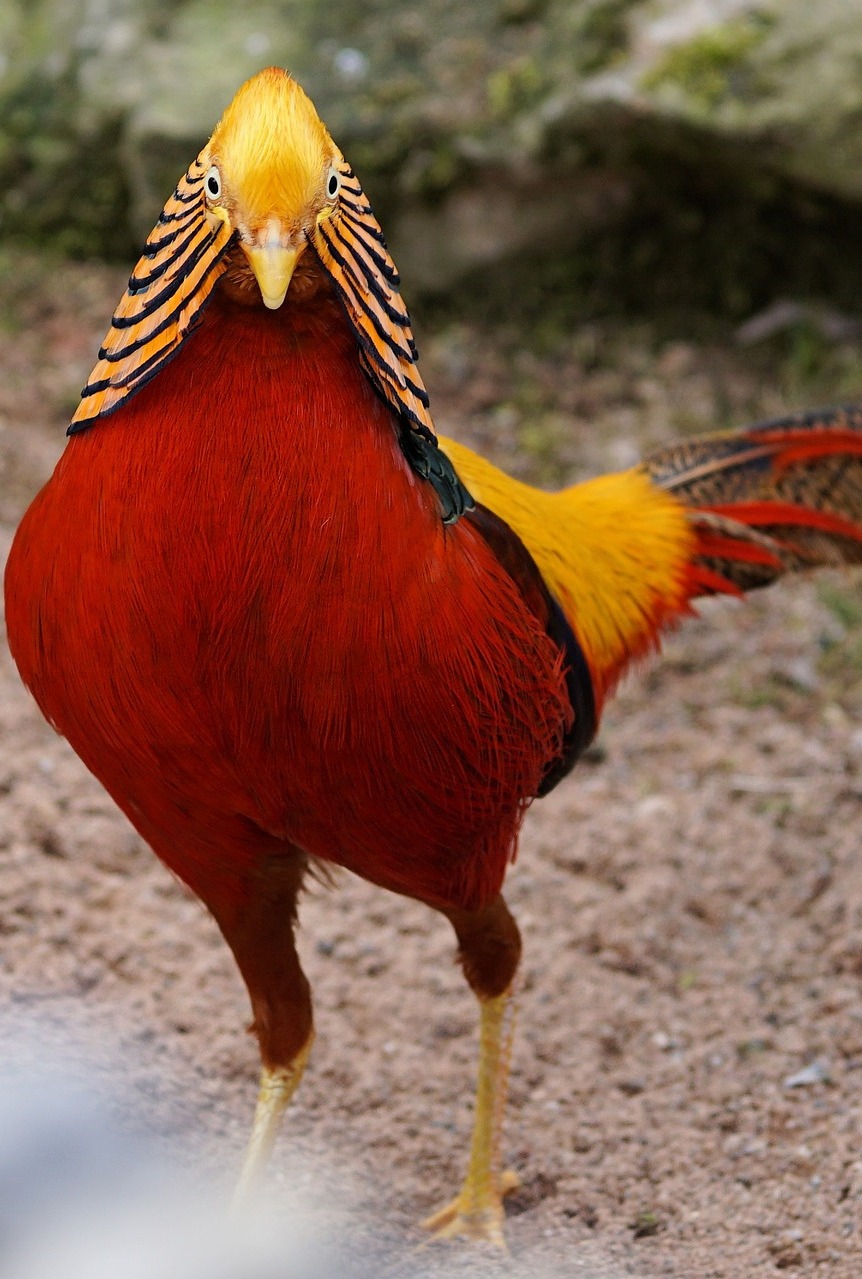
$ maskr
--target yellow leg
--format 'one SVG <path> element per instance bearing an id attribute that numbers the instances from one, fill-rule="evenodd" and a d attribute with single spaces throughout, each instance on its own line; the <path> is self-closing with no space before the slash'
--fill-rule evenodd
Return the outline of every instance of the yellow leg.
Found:
<path id="1" fill-rule="evenodd" d="M 263 1067 L 251 1134 L 238 1181 L 234 1192 L 232 1210 L 240 1209 L 250 1198 L 260 1181 L 269 1159 L 283 1113 L 301 1081 L 313 1043 L 313 1033 L 290 1065 L 270 1068 Z"/>
<path id="2" fill-rule="evenodd" d="M 475 1117 L 467 1175 L 460 1192 L 451 1203 L 422 1222 L 423 1227 L 432 1231 L 437 1238 L 452 1238 L 462 1235 L 489 1242 L 505 1250 L 503 1196 L 518 1185 L 517 1175 L 513 1171 L 500 1172 L 500 1146 L 515 1016 L 514 1001 L 510 990 L 499 996 L 481 1001 L 480 1044 Z"/>

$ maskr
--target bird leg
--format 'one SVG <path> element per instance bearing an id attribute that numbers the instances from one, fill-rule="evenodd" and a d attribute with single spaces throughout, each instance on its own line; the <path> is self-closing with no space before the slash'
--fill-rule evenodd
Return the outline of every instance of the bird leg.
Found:
<path id="1" fill-rule="evenodd" d="M 300 1082 L 313 1044 L 313 1031 L 297 1056 L 288 1066 L 262 1067 L 260 1084 L 251 1133 L 238 1180 L 234 1192 L 232 1206 L 236 1211 L 250 1200 L 264 1173 L 276 1138 L 282 1115 Z"/>
<path id="2" fill-rule="evenodd" d="M 254 1016 L 251 1028 L 258 1038 L 262 1063 L 262 1073 L 252 1131 L 232 1204 L 236 1209 L 249 1199 L 265 1171 L 282 1115 L 301 1080 L 314 1039 L 310 986 L 299 964 L 294 935 L 298 897 L 306 867 L 306 858 L 296 850 L 285 850 L 266 859 L 246 885 L 241 907 L 230 911 L 213 912 L 237 962 L 248 989 Z"/>
<path id="3" fill-rule="evenodd" d="M 514 1025 L 514 1004 L 511 987 L 521 951 L 519 931 L 501 895 L 485 909 L 477 912 L 446 912 L 455 929 L 459 944 L 459 952 L 465 976 L 480 1001 L 480 1041 L 475 1116 L 467 1174 L 460 1193 L 445 1207 L 421 1223 L 439 1239 L 463 1235 L 506 1248 L 503 1230 L 503 1196 L 519 1183 L 516 1173 L 500 1170 L 500 1147 Z"/>

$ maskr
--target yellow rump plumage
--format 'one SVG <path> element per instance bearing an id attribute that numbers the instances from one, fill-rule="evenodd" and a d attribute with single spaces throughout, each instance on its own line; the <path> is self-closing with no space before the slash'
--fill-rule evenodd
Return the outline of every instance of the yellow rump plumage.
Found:
<path id="1" fill-rule="evenodd" d="M 687 570 L 696 538 L 682 503 L 655 486 L 640 468 L 600 477 L 551 494 L 515 480 L 463 445 L 442 436 L 439 442 L 475 499 L 490 508 L 516 532 L 531 554 L 581 644 L 600 699 L 628 663 L 656 644 L 661 624 L 687 608 Z"/>

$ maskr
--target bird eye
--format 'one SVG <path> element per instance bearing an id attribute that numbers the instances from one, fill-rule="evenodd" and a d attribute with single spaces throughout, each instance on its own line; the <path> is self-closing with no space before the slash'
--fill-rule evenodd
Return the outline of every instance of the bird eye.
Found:
<path id="1" fill-rule="evenodd" d="M 204 183 L 207 196 L 212 199 L 216 199 L 222 194 L 222 185 L 219 171 L 216 166 L 211 166 L 206 175 Z"/>
<path id="2" fill-rule="evenodd" d="M 326 185 L 326 194 L 328 199 L 333 200 L 338 194 L 341 185 L 341 181 L 339 173 L 333 165 L 329 172 Z"/>

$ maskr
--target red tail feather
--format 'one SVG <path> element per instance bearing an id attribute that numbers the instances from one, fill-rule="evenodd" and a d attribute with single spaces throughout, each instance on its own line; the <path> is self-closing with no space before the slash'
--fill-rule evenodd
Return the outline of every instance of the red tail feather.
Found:
<path id="1" fill-rule="evenodd" d="M 691 520 L 698 534 L 697 552 L 692 574 L 693 593 L 740 592 L 767 584 L 786 571 L 825 565 L 862 562 L 862 409 L 840 408 L 763 424 L 739 433 L 725 433 L 685 442 L 657 452 L 644 464 L 653 481 L 691 508 Z"/>
<path id="2" fill-rule="evenodd" d="M 818 459 L 839 454 L 862 457 L 862 438 L 857 431 L 845 428 L 822 429 L 811 435 L 800 437 L 798 429 L 790 431 L 783 430 L 750 432 L 747 437 L 761 444 L 774 445 L 771 455 L 773 466 L 777 471 L 797 463 L 809 463 Z"/>
<path id="3" fill-rule="evenodd" d="M 702 507 L 703 511 L 721 515 L 753 527 L 799 526 L 812 529 L 862 542 L 862 527 L 846 518 L 828 511 L 812 509 L 792 503 L 765 501 L 731 503 Z M 739 556 L 754 562 L 754 556 Z"/>

